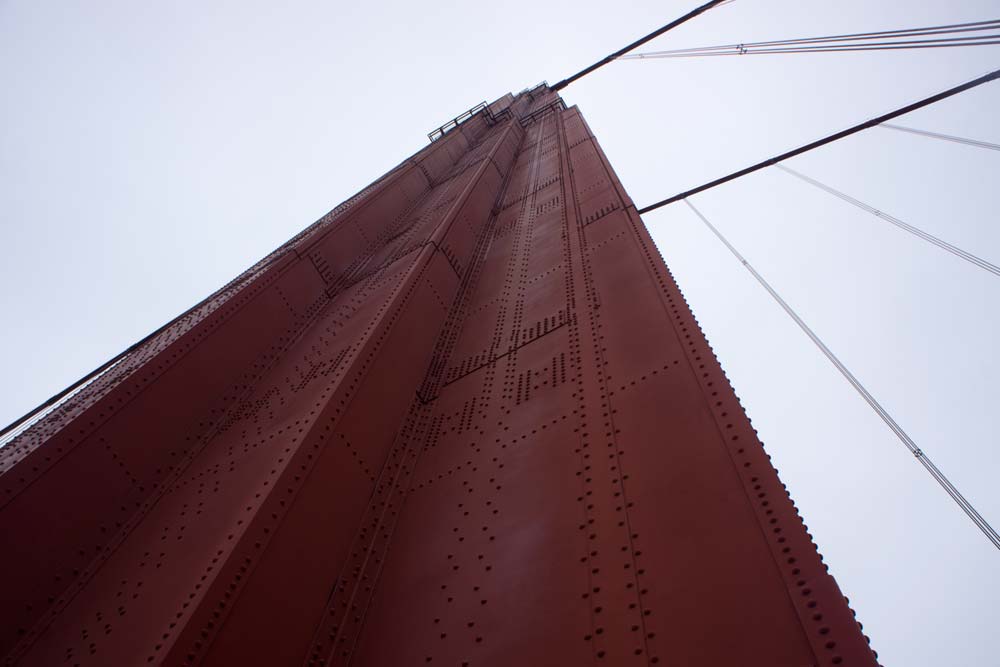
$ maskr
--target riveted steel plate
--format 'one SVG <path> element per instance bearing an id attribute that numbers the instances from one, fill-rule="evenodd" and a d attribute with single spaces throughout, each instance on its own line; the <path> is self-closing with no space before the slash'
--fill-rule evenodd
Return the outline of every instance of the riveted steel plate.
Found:
<path id="1" fill-rule="evenodd" d="M 0 553 L 5 579 L 0 645 L 7 664 L 44 665 L 648 665 L 793 667 L 876 664 L 857 623 L 825 566 L 726 378 L 629 199 L 580 113 L 543 85 L 499 101 L 457 125 L 251 268 L 0 451 L 0 524 L 11 540 Z"/>

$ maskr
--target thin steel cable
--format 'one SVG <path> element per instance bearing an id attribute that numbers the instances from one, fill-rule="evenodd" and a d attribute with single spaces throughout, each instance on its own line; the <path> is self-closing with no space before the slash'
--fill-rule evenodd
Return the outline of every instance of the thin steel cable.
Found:
<path id="1" fill-rule="evenodd" d="M 758 53 L 772 53 L 849 50 L 879 50 L 873 47 L 904 48 L 896 45 L 909 45 L 932 44 L 936 46 L 956 46 L 968 41 L 973 45 L 992 43 L 997 38 L 997 34 L 962 37 L 942 37 L 920 40 L 903 40 L 908 37 L 921 37 L 993 30 L 1000 28 L 1000 19 L 979 22 L 875 32 L 764 41 L 669 50 L 620 55 L 616 59 L 637 59 L 704 56 L 715 55 L 744 55 Z M 929 48 L 916 46 L 906 48 Z"/>
<path id="2" fill-rule="evenodd" d="M 1000 145 L 983 141 L 971 139 L 933 132 L 887 123 L 882 123 L 878 127 L 887 128 L 902 131 L 934 138 L 973 146 L 983 148 L 1000 151 Z"/>
<path id="3" fill-rule="evenodd" d="M 780 163 L 773 166 L 855 206 L 908 232 L 913 235 L 934 245 L 974 265 L 1000 277 L 1000 267 L 909 224 L 889 214 L 875 208 L 827 185 Z"/>
<path id="4" fill-rule="evenodd" d="M 721 45 L 706 47 L 694 47 L 623 55 L 619 59 L 631 59 L 661 55 L 668 55 L 710 51 L 731 50 L 747 47 L 790 46 L 801 44 L 816 44 L 842 42 L 862 42 L 879 39 L 897 40 L 904 37 L 915 37 L 940 34 L 952 34 L 1000 29 L 1000 19 L 971 24 L 958 24 L 954 26 L 942 26 L 902 31 L 890 31 L 875 33 L 860 33 L 849 35 L 780 40 Z M 983 39 L 987 36 L 974 36 L 973 39 Z M 979 27 L 961 27 L 970 25 Z"/>
<path id="5" fill-rule="evenodd" d="M 762 48 L 742 45 L 731 51 L 708 51 L 672 54 L 636 54 L 619 59 L 660 59 L 702 57 L 814 53 L 878 51 L 979 46 L 1000 44 L 1000 33 L 972 38 L 959 38 L 872 43 L 833 45 L 797 45 L 793 47 Z"/>
<path id="6" fill-rule="evenodd" d="M 889 36 L 907 36 L 919 34 L 936 34 L 988 30 L 1000 23 L 1000 18 L 982 21 L 913 28 L 855 33 L 805 38 L 778 40 L 773 40 L 769 42 L 756 42 L 756 44 L 791 43 L 801 41 L 841 41 L 853 39 L 876 39 Z"/>
<path id="7" fill-rule="evenodd" d="M 950 34 L 991 30 L 1000 26 L 1000 19 L 975 22 L 894 30 L 869 32 L 806 38 L 775 40 L 751 43 L 755 45 L 767 45 L 790 44 L 805 42 L 817 43 L 828 42 L 859 41 L 881 39 L 893 39 L 914 36 L 944 34 Z"/>
<path id="8" fill-rule="evenodd" d="M 754 42 L 745 42 L 737 44 L 718 45 L 707 47 L 693 47 L 625 55 L 620 58 L 627 59 L 653 55 L 683 53 L 717 50 L 727 50 L 741 47 L 760 46 L 783 46 L 801 44 L 814 44 L 844 42 L 861 42 L 879 39 L 889 39 L 893 40 L 905 37 L 915 37 L 939 34 L 943 35 L 970 32 L 976 32 L 1000 28 L 1000 19 L 972 24 L 960 24 L 956 26 L 941 26 L 932 28 L 912 29 L 904 31 L 889 31 L 874 33 L 859 33 L 852 35 L 847 35 Z M 973 25 L 979 27 L 959 27 L 964 25 Z"/>
<path id="9" fill-rule="evenodd" d="M 1000 550 L 1000 536 L 927 456 L 885 409 L 839 359 L 742 255 L 707 219 L 686 197 L 683 201 L 742 264 L 820 350 L 870 406 L 909 451 L 922 465 L 962 510 L 979 528 L 996 549 Z"/>
<path id="10" fill-rule="evenodd" d="M 810 54 L 821 53 L 838 53 L 876 51 L 907 50 L 914 50 L 993 45 L 1000 44 L 1000 34 L 996 34 L 994 39 L 969 43 L 935 43 L 906 46 L 882 46 L 830 47 L 812 47 L 781 49 L 763 49 L 738 53 L 709 53 L 675 56 L 651 56 L 650 59 L 661 58 L 666 59 L 688 57 L 706 57 L 748 55 Z"/>
<path id="11" fill-rule="evenodd" d="M 895 35 L 876 38 L 852 39 L 819 39 L 779 40 L 767 42 L 745 43 L 660 51 L 623 55 L 619 59 L 629 59 L 691 54 L 713 51 L 741 51 L 757 48 L 782 47 L 795 48 L 815 45 L 833 48 L 860 45 L 918 44 L 927 42 L 974 41 L 994 38 L 994 34 L 957 37 L 947 36 L 924 39 L 902 39 L 902 37 L 925 37 L 936 34 L 949 35 L 963 32 L 1000 29 L 1000 21 L 988 28 L 975 28 L 959 31 L 917 32 L 906 35 Z"/>

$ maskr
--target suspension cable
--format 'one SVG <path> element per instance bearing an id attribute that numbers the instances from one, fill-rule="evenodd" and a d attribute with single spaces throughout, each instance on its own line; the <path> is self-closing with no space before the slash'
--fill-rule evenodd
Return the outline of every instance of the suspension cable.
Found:
<path id="1" fill-rule="evenodd" d="M 971 139 L 933 132 L 887 123 L 881 123 L 879 127 L 892 129 L 930 137 L 978 147 L 1000 151 L 1000 145 L 983 141 Z"/>
<path id="2" fill-rule="evenodd" d="M 936 34 L 944 34 L 979 31 L 1000 28 L 1000 19 L 984 21 L 917 28 L 824 36 L 818 37 L 778 40 L 724 45 L 712 47 L 698 47 L 665 51 L 649 52 L 653 54 L 666 53 L 679 53 L 695 51 L 706 49 L 727 49 L 742 45 L 747 46 L 769 46 L 793 44 L 810 42 L 815 43 L 849 41 L 867 39 L 897 38 Z M 639 54 L 626 56 L 632 58 Z"/>
<path id="3" fill-rule="evenodd" d="M 839 198 L 888 222 L 974 265 L 1000 277 L 1000 267 L 909 224 L 889 214 L 875 208 L 804 174 L 782 164 L 774 164 L 775 167 Z"/>
<path id="4" fill-rule="evenodd" d="M 875 398 L 772 287 L 739 252 L 707 219 L 686 197 L 685 202 L 698 217 L 742 264 L 812 341 L 893 432 L 902 443 L 924 467 L 962 510 L 976 525 L 996 548 L 1000 551 L 1000 536 L 927 456 Z"/>
<path id="5" fill-rule="evenodd" d="M 687 14 L 667 24 L 606 57 L 575 74 L 559 82 L 550 88 L 554 91 L 558 91 L 581 78 L 640 46 L 712 8 L 722 4 L 726 4 L 733 0 L 710 0 Z"/>
<path id="6" fill-rule="evenodd" d="M 646 206 L 638 210 L 638 214 L 643 214 L 736 179 L 795 156 L 836 141 L 923 107 L 992 81 L 1000 77 L 1000 68 L 970 81 L 851 127 L 818 140 L 778 155 L 709 182 Z"/>
<path id="7" fill-rule="evenodd" d="M 747 47 L 740 47 L 740 51 L 726 52 L 697 52 L 688 54 L 662 55 L 634 54 L 621 59 L 655 59 L 689 57 L 702 57 L 744 55 L 763 55 L 809 53 L 822 53 L 905 50 L 995 45 L 1000 44 L 1000 33 L 994 35 L 986 36 L 975 41 L 951 40 L 927 40 L 911 42 L 889 42 L 882 44 L 823 46 L 811 46 L 791 48 L 757 49 L 751 49 Z"/>
<path id="8" fill-rule="evenodd" d="M 973 46 L 1000 44 L 1000 19 L 979 22 L 875 32 L 754 42 L 648 52 L 618 56 L 621 60 L 698 57 L 732 55 L 887 50 Z M 980 34 L 969 36 L 955 36 L 964 33 L 977 32 L 994 31 L 989 34 Z"/>
<path id="9" fill-rule="evenodd" d="M 738 45 L 731 51 L 694 51 L 689 53 L 637 54 L 626 56 L 619 59 L 655 59 L 744 55 L 755 55 L 809 53 L 858 52 L 867 51 L 911 50 L 916 49 L 959 47 L 995 45 L 1000 44 L 1000 33 L 996 34 L 973 38 L 900 41 L 851 45 L 823 45 L 769 48 L 756 48 L 745 45 Z"/>

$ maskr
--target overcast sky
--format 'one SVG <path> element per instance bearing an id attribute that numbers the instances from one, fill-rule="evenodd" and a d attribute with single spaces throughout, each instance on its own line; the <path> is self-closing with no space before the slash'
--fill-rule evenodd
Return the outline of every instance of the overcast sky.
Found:
<path id="1" fill-rule="evenodd" d="M 556 81 L 688 10 L 702 0 L 412 3 L 254 2 L 59 2 L 0 0 L 0 248 L 0 308 L 0 422 L 7 423 L 196 302 L 427 142 L 425 133 L 471 106 L 544 80 Z M 674 205 L 644 218 L 708 336 L 818 544 L 886 666 L 995 665 L 996 600 L 1000 597 L 1000 556 L 821 355 L 686 207 Z M 778 170 L 770 169 L 692 199 L 830 346 L 988 519 L 1000 524 L 996 425 L 1000 280 Z M 563 91 L 567 103 L 579 105 L 633 199 L 641 206 L 1000 67 L 1000 46 L 966 49 L 616 62 Z M 882 129 L 874 129 L 788 162 L 797 169 L 991 261 L 1000 264 L 997 204 L 1000 153 Z M 997 19 L 998 2 L 736 0 L 655 41 L 649 48 L 670 48 Z M 1000 83 L 992 83 L 895 122 L 1000 143 Z"/>

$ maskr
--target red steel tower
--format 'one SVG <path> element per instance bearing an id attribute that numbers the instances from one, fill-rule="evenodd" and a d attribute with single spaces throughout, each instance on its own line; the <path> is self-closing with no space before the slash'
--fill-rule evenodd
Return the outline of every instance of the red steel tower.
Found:
<path id="1" fill-rule="evenodd" d="M 0 523 L 6 536 L 0 652 L 11 665 L 617 665 L 809 667 L 875 665 L 873 654 L 634 207 L 579 111 L 542 84 L 467 112 L 431 135 L 431 143 L 110 366 L 0 449 Z"/>

